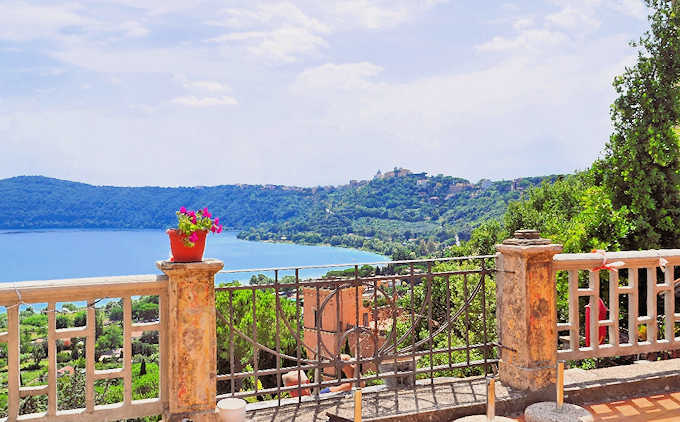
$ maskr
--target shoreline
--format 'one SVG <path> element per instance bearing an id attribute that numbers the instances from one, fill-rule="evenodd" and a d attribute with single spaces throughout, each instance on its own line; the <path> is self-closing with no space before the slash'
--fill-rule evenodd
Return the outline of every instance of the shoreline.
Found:
<path id="1" fill-rule="evenodd" d="M 40 228 L 12 228 L 0 229 L 0 235 L 7 235 L 31 233 L 39 233 L 54 232 L 71 231 L 86 232 L 91 231 L 132 232 L 147 231 L 145 232 L 158 231 L 164 234 L 166 229 L 156 228 L 134 228 L 98 227 L 84 227 L 80 228 L 66 227 L 42 227 Z M 228 228 L 230 229 L 224 229 L 224 233 L 234 233 L 237 240 L 249 242 L 257 242 L 273 244 L 288 244 L 302 246 L 318 246 L 334 248 L 339 248 L 352 250 L 372 253 L 380 256 L 389 261 L 390 257 L 383 254 L 377 251 L 365 248 L 359 248 L 340 245 L 334 245 L 327 243 L 314 243 L 296 242 L 289 240 L 275 240 L 271 239 L 261 240 L 254 240 L 242 239 L 238 237 L 239 233 L 243 232 L 243 229 Z"/>
<path id="2" fill-rule="evenodd" d="M 262 240 L 255 240 L 241 239 L 237 237 L 237 239 L 249 242 L 258 242 L 276 244 L 287 244 L 303 246 L 318 246 L 334 248 L 340 248 L 352 250 L 372 253 L 381 256 L 389 261 L 391 258 L 377 251 L 369 249 L 363 248 L 358 248 L 340 245 L 334 245 L 326 243 L 299 243 L 288 240 L 274 240 L 270 239 Z"/>

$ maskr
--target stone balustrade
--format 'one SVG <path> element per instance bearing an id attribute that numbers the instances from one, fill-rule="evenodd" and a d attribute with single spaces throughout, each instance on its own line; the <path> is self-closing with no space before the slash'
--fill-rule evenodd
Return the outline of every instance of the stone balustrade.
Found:
<path id="1" fill-rule="evenodd" d="M 334 317 L 331 325 L 337 325 L 341 346 L 349 338 L 353 350 L 362 350 L 358 338 L 348 337 L 346 330 L 389 336 L 391 320 L 395 327 L 398 317 L 412 324 L 421 318 L 429 328 L 431 336 L 417 343 L 404 334 L 411 348 L 399 349 L 397 337 L 390 337 L 367 357 L 355 358 L 341 365 L 393 362 L 406 357 L 414 362 L 422 356 L 449 355 L 453 352 L 466 352 L 467 360 L 456 367 L 451 361 L 427 368 L 412 368 L 364 377 L 356 370 L 344 381 L 359 385 L 364 379 L 373 381 L 386 377 L 414 376 L 459 368 L 497 366 L 502 385 L 524 392 L 530 400 L 541 400 L 554 394 L 556 360 L 568 360 L 680 349 L 680 338 L 675 333 L 680 324 L 674 292 L 676 267 L 680 265 L 680 250 L 579 254 L 561 254 L 562 247 L 530 231 L 520 231 L 497 247 L 494 269 L 484 265 L 494 257 L 467 257 L 454 259 L 483 262 L 480 268 L 444 266 L 445 270 L 433 270 L 433 260 L 423 262 L 425 271 L 418 270 L 418 261 L 400 263 L 407 271 L 402 275 L 359 277 L 357 265 L 352 279 L 302 280 L 295 269 L 295 316 L 301 325 L 288 326 L 276 320 L 276 345 L 259 344 L 254 321 L 252 339 L 237 330 L 261 351 L 277 353 L 276 368 L 217 375 L 216 302 L 215 274 L 224 267 L 221 261 L 210 259 L 197 263 L 157 262 L 164 275 L 89 278 L 0 284 L 0 305 L 7 310 L 7 330 L 0 333 L 0 343 L 7 343 L 8 373 L 8 420 L 93 421 L 160 415 L 167 421 L 216 421 L 217 382 L 238 380 L 253 376 L 280 376 L 285 370 L 336 370 L 328 381 L 320 377 L 308 386 L 315 391 L 340 382 L 339 363 L 321 353 L 323 342 L 302 343 L 303 333 L 321 327 L 323 304 L 319 290 L 335 291 L 338 299 L 324 299 Z M 45 384 L 20 385 L 20 311 L 29 304 L 43 304 L 47 319 L 47 375 Z M 85 339 L 85 401 L 82 409 L 59 410 L 57 404 L 57 342 L 73 338 Z M 99 300 L 121 299 L 123 343 L 121 368 L 96 369 L 96 304 Z M 132 338 L 143 331 L 159 332 L 159 397 L 134 401 L 132 391 Z M 485 283 L 495 275 L 498 343 L 488 340 L 484 324 L 484 344 L 453 348 L 448 330 L 455 321 L 470 321 L 473 300 L 478 300 L 486 316 Z M 445 321 L 433 321 L 430 308 L 436 282 L 443 282 L 448 295 L 457 276 L 463 281 L 463 305 L 458 311 L 448 306 Z M 86 325 L 57 329 L 56 316 L 62 302 L 86 302 Z M 123 386 L 122 402 L 114 404 L 96 404 L 95 382 L 120 378 Z M 157 321 L 134 322 L 132 308 L 136 296 L 158 296 L 159 312 Z M 416 285 L 425 289 L 423 308 L 417 312 L 397 311 L 397 288 L 402 281 L 411 296 Z M 231 298 L 240 289 L 274 289 L 277 316 L 281 313 L 278 271 L 271 286 L 231 286 L 216 289 Z M 20 415 L 21 399 L 31 396 L 47 396 L 47 410 L 42 413 Z M 564 322 L 559 319 L 555 280 L 561 277 L 568 286 L 568 316 Z M 299 340 L 295 357 L 284 355 L 278 350 L 279 332 L 286 328 Z M 376 323 L 379 312 L 363 306 L 378 306 L 377 293 L 384 288 L 385 302 L 393 308 L 383 327 Z M 281 404 L 281 392 L 296 391 L 300 397 L 300 386 L 282 386 L 279 379 L 275 389 L 227 394 L 239 397 L 276 393 Z M 334 303 L 340 300 L 363 311 L 352 313 L 352 324 L 340 324 L 342 308 Z M 584 344 L 582 325 L 586 303 L 599 314 L 588 321 L 590 344 Z M 302 316 L 301 292 L 306 289 L 315 294 L 316 304 L 308 298 L 309 315 Z M 437 349 L 431 346 L 436 335 L 449 335 L 448 347 Z M 599 315 L 601 287 L 607 292 L 607 315 Z M 640 287 L 645 281 L 646 313 L 639 312 Z M 470 350 L 482 350 L 483 361 L 471 362 Z M 630 334 L 624 342 L 619 335 L 623 320 Z M 372 289 L 372 295 L 361 302 L 359 296 L 364 287 Z M 340 289 L 351 289 L 357 295 L 345 299 Z M 665 312 L 656 314 L 660 298 Z M 498 359 L 486 354 L 496 347 Z M 282 359 L 296 362 L 284 369 Z M 641 337 L 639 327 L 646 326 L 645 338 Z M 468 285 L 468 276 L 480 279 Z M 233 321 L 232 314 L 221 319 Z M 603 276 L 607 284 L 599 286 Z"/>

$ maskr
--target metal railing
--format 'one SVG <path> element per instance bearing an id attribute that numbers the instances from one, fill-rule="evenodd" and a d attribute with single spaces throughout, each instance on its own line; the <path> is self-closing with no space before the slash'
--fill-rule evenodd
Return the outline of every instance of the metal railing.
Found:
<path id="1" fill-rule="evenodd" d="M 114 420 L 150 416 L 162 414 L 167 402 L 166 380 L 167 374 L 166 350 L 167 344 L 167 278 L 162 275 L 116 277 L 37 281 L 0 284 L 0 306 L 5 307 L 7 315 L 7 331 L 0 332 L 0 343 L 7 343 L 7 399 L 7 417 L 0 420 L 86 421 Z M 21 338 L 20 313 L 29 306 L 44 306 L 40 313 L 47 313 L 46 339 L 47 347 L 47 384 L 21 385 Z M 84 339 L 85 378 L 84 395 L 84 408 L 59 410 L 61 406 L 57 396 L 58 391 L 57 340 Z M 96 369 L 96 312 L 100 311 L 96 303 L 105 298 L 120 298 L 122 302 L 122 367 L 111 369 Z M 155 330 L 159 335 L 159 398 L 133 400 L 132 383 L 132 336 Z M 159 296 L 158 321 L 133 322 L 132 311 L 133 297 L 142 295 Z M 62 310 L 56 304 L 86 302 L 86 325 L 57 329 L 57 316 Z M 122 402 L 113 404 L 95 404 L 95 385 L 96 381 L 122 379 Z M 47 396 L 46 411 L 38 413 L 22 414 L 20 410 L 22 399 L 42 395 Z"/>
<path id="2" fill-rule="evenodd" d="M 680 312 L 674 291 L 678 286 L 677 274 L 680 269 L 680 250 L 625 251 L 621 252 L 574 254 L 559 254 L 554 257 L 553 268 L 559 283 L 568 283 L 568 316 L 561 318 L 567 321 L 557 323 L 558 334 L 568 332 L 568 336 L 559 337 L 564 348 L 558 349 L 558 359 L 570 360 L 633 355 L 680 349 Z M 589 340 L 586 345 L 586 329 Z"/>
<path id="3" fill-rule="evenodd" d="M 495 310 L 494 256 L 467 257 L 323 266 L 254 269 L 219 272 L 233 280 L 239 274 L 252 275 L 251 284 L 229 283 L 216 288 L 218 346 L 218 398 L 231 397 L 273 399 L 310 395 L 319 400 L 327 388 L 343 391 L 366 384 L 385 384 L 387 388 L 401 388 L 416 384 L 415 379 L 490 373 L 497 362 Z M 286 385 L 283 378 L 286 374 L 295 381 Z"/>

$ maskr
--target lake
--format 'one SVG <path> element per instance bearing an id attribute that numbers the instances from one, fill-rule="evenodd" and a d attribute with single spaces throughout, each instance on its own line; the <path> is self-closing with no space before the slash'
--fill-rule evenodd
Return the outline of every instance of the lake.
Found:
<path id="1" fill-rule="evenodd" d="M 169 257 L 169 243 L 167 234 L 162 230 L 0 230 L 0 282 L 104 276 L 160 273 L 154 262 Z M 226 270 L 371 262 L 387 261 L 387 257 L 364 251 L 326 246 L 312 246 L 281 243 L 252 242 L 238 239 L 235 232 L 226 232 L 216 235 L 209 235 L 204 256 L 223 260 Z M 232 280 L 247 280 L 253 273 L 246 272 L 237 274 L 218 274 L 217 282 Z M 327 269 L 301 270 L 300 277 L 316 277 L 326 273 Z M 280 272 L 281 277 L 294 272 Z M 273 272 L 261 272 L 272 277 Z"/>

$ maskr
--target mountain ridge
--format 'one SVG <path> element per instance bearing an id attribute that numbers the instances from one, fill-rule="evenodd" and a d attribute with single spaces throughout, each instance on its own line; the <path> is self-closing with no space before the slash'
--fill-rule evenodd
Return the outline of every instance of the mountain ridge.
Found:
<path id="1" fill-rule="evenodd" d="M 472 185 L 467 179 L 441 175 L 430 176 L 425 173 L 412 173 L 404 168 L 378 175 L 370 180 L 352 180 L 348 185 L 307 187 L 276 185 L 253 185 L 241 184 L 187 187 L 168 187 L 150 186 L 128 187 L 96 185 L 42 176 L 18 176 L 0 180 L 0 229 L 87 228 L 141 229 L 172 227 L 175 223 L 175 211 L 181 206 L 194 209 L 208 207 L 227 228 L 241 230 L 239 237 L 251 240 L 283 240 L 301 243 L 322 243 L 368 249 L 387 254 L 399 245 L 429 241 L 439 246 L 454 243 L 456 236 L 465 239 L 472 229 L 487 220 L 500 218 L 510 201 L 519 199 L 524 189 L 555 179 L 555 175 L 496 181 L 482 180 Z"/>

